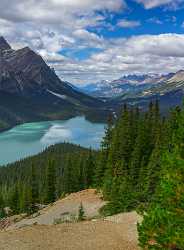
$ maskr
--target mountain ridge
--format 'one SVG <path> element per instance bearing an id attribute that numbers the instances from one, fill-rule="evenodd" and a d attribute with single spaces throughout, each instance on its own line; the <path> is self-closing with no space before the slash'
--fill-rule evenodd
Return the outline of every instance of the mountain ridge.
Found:
<path id="1" fill-rule="evenodd" d="M 0 131 L 20 123 L 35 121 L 35 116 L 39 120 L 64 119 L 79 115 L 84 115 L 89 118 L 93 118 L 97 116 L 99 120 L 105 112 L 102 101 L 96 98 L 87 95 L 74 88 L 69 84 L 61 80 L 56 74 L 54 70 L 49 67 L 40 55 L 36 53 L 28 47 L 17 50 L 13 50 L 2 36 L 0 39 L 0 96 L 6 95 L 6 101 L 3 97 L 0 101 L 1 108 L 0 111 Z M 11 101 L 16 99 L 16 105 Z M 1 115 L 5 113 L 5 116 Z M 1 124 L 5 124 L 2 127 Z"/>
<path id="2" fill-rule="evenodd" d="M 174 75 L 174 73 L 170 73 L 165 75 L 151 74 L 138 75 L 134 74 L 122 76 L 121 78 L 112 81 L 106 80 L 92 84 L 88 84 L 85 86 L 81 88 L 84 92 L 93 96 L 98 97 L 117 97 L 123 95 L 134 95 L 151 87 L 155 86 L 155 85 L 164 83 L 167 80 Z"/>

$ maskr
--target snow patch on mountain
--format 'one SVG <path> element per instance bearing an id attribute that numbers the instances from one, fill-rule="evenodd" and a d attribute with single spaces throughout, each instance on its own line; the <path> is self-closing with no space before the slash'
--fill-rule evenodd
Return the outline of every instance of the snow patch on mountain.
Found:
<path id="1" fill-rule="evenodd" d="M 58 93 L 51 91 L 47 89 L 47 93 L 48 92 L 53 95 L 59 98 L 66 100 L 67 98 L 67 96 L 66 95 L 62 95 Z"/>

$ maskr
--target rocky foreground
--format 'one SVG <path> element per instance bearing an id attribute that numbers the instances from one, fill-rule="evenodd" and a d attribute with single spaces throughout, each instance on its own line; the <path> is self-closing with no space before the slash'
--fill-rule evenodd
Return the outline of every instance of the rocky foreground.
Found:
<path id="1" fill-rule="evenodd" d="M 41 249 L 56 250 L 54 249 L 63 250 L 110 250 L 139 250 L 138 245 L 136 225 L 140 217 L 134 212 L 121 214 L 105 218 L 99 218 L 98 209 L 104 205 L 104 202 L 96 191 L 92 189 L 70 195 L 64 199 L 55 202 L 54 204 L 43 209 L 33 218 L 15 219 L 19 222 L 13 222 L 13 218 L 9 218 L 7 225 L 0 233 L 0 250 L 33 250 Z M 84 207 L 85 215 L 87 220 L 83 222 L 75 222 L 74 218 L 78 211 L 81 201 Z"/>

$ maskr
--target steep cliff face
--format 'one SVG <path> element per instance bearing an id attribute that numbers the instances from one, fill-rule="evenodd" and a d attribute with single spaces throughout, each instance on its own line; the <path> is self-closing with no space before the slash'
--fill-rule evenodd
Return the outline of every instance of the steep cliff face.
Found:
<path id="1" fill-rule="evenodd" d="M 1 51 L 6 50 L 10 50 L 11 48 L 11 47 L 8 43 L 4 38 L 5 37 L 0 37 L 0 51 L 3 50 Z"/>
<path id="2" fill-rule="evenodd" d="M 10 46 L 2 36 L 0 39 L 0 68 L 0 85 L 2 90 L 20 95 L 27 96 L 38 96 L 42 95 L 42 97 L 48 98 L 48 96 L 54 96 L 55 100 L 60 98 L 61 99 L 70 100 L 73 104 L 76 100 L 76 103 L 92 104 L 96 106 L 96 105 L 101 103 L 95 99 L 84 94 L 71 87 L 71 85 L 63 81 L 56 75 L 55 71 L 48 66 L 42 58 L 41 56 L 36 53 L 28 47 L 23 48 L 18 50 L 12 50 Z M 6 81 L 6 87 L 4 82 Z M 74 98 L 72 100 L 69 98 Z"/>
<path id="3" fill-rule="evenodd" d="M 41 56 L 36 53 L 28 47 L 17 50 L 13 50 L 4 38 L 0 36 L 0 94 L 1 98 L 0 103 L 0 130 L 1 128 L 1 123 L 5 124 L 9 124 L 9 121 L 16 123 L 35 120 L 35 116 L 37 120 L 50 119 L 58 119 L 67 118 L 76 115 L 89 115 L 93 116 L 93 113 L 103 113 L 103 102 L 95 98 L 89 96 L 79 91 L 66 82 L 60 80 L 60 78 L 56 75 L 55 71 L 48 66 Z M 11 101 L 16 99 L 16 104 Z M 6 96 L 6 98 L 2 97 Z"/>

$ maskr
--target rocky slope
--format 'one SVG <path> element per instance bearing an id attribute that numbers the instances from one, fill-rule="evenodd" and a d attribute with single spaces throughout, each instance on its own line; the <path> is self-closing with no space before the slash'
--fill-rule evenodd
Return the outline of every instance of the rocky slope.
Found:
<path id="1" fill-rule="evenodd" d="M 103 111 L 103 102 L 80 92 L 69 84 L 60 80 L 53 69 L 48 66 L 42 58 L 42 57 L 27 47 L 17 50 L 13 50 L 4 38 L 0 36 L 0 95 L 7 97 L 0 100 L 0 129 L 6 128 L 15 124 L 22 122 L 37 120 L 67 118 L 76 115 L 81 114 L 94 116 L 100 113 L 99 117 L 102 116 Z"/>
<path id="2" fill-rule="evenodd" d="M 176 106 L 181 106 L 184 96 L 184 71 L 179 71 L 174 74 L 172 73 L 160 78 L 155 84 L 150 85 L 145 89 L 139 89 L 139 91 L 132 93 L 125 93 L 116 97 L 112 98 L 108 101 L 109 107 L 112 107 L 117 110 L 125 103 L 129 104 L 131 106 L 138 106 L 143 110 L 147 109 L 148 106 L 151 100 L 152 101 L 158 100 L 160 104 L 161 112 L 164 114 L 168 113 L 169 109 Z"/>
<path id="3" fill-rule="evenodd" d="M 163 83 L 173 76 L 173 74 L 169 74 L 167 75 L 130 75 L 124 76 L 119 79 L 111 81 L 107 81 L 105 80 L 98 83 L 90 84 L 86 86 L 83 87 L 82 90 L 91 95 L 97 97 L 111 97 L 124 96 L 124 98 L 127 98 L 131 96 L 134 96 L 139 93 L 152 87 Z"/>
<path id="4" fill-rule="evenodd" d="M 170 108 L 181 104 L 184 96 L 184 69 L 177 72 L 164 75 L 131 75 L 125 76 L 117 80 L 112 81 L 103 81 L 99 83 L 95 84 L 88 85 L 83 88 L 87 93 L 97 97 L 101 96 L 101 97 L 106 103 L 110 109 L 119 110 L 125 102 L 131 106 L 138 106 L 142 109 L 145 110 L 148 105 L 150 101 L 159 100 L 162 113 L 167 113 Z"/>
<path id="5" fill-rule="evenodd" d="M 19 222 L 13 223 L 6 229 L 10 230 L 20 228 L 27 226 L 36 224 L 43 225 L 51 225 L 63 222 L 74 222 L 77 218 L 80 205 L 82 203 L 85 213 L 85 218 L 88 220 L 92 219 L 99 216 L 99 209 L 105 205 L 107 203 L 102 200 L 101 194 L 97 193 L 95 189 L 87 189 L 89 190 L 85 190 L 75 193 L 73 193 L 64 198 L 59 200 L 48 206 L 42 209 L 36 214 L 29 218 L 29 217 L 22 219 Z"/>
<path id="6" fill-rule="evenodd" d="M 97 218 L 99 215 L 98 209 L 104 205 L 104 202 L 94 188 L 76 193 L 70 195 L 41 210 L 38 214 L 33 216 L 35 218 L 24 218 L 22 221 L 19 216 L 13 218 L 20 221 L 13 223 L 13 219 L 8 219 L 11 221 L 4 230 L 0 231 L 0 249 L 5 250 L 29 250 L 34 249 L 36 250 L 41 249 L 84 250 L 88 249 L 93 250 L 138 250 L 138 244 L 136 224 L 140 219 L 136 212 L 119 214 L 114 216 L 103 218 Z M 76 215 L 81 202 L 82 202 L 87 220 L 83 222 L 74 222 L 66 223 L 66 221 Z M 53 225 L 55 221 L 57 223 Z"/>

